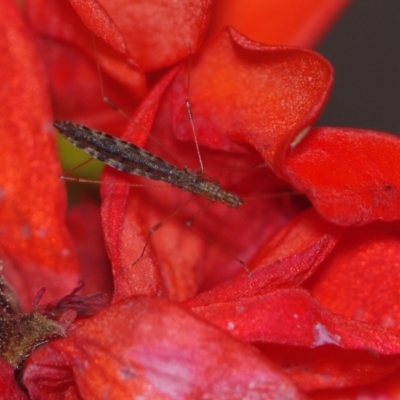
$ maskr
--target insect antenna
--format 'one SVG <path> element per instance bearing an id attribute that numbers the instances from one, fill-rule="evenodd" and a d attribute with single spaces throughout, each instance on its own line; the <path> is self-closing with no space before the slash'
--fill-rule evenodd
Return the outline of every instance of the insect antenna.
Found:
<path id="1" fill-rule="evenodd" d="M 176 160 L 180 163 L 182 161 L 172 151 L 153 135 L 141 125 L 138 123 L 130 116 L 115 102 L 107 95 L 105 90 L 103 76 L 100 66 L 95 38 L 93 34 L 91 34 L 94 57 L 96 61 L 96 67 L 100 89 L 101 97 L 104 103 L 108 105 L 112 109 L 118 113 L 137 128 L 158 144 L 165 151 Z"/>
<path id="2" fill-rule="evenodd" d="M 189 53 L 187 60 L 187 71 L 188 69 L 187 78 L 187 90 L 185 104 L 187 115 L 188 116 L 193 136 L 200 168 L 200 174 L 204 174 L 204 168 L 203 161 L 201 156 L 197 134 L 195 127 L 192 109 L 190 101 L 190 88 L 191 80 L 190 82 L 191 77 L 192 55 L 192 50 L 190 42 L 188 45 Z"/>

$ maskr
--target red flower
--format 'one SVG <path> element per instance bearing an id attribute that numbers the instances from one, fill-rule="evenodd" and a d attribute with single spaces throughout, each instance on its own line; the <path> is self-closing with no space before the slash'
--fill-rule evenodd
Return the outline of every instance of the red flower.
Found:
<path id="1" fill-rule="evenodd" d="M 116 121 L 111 110 L 94 120 L 91 111 L 105 110 L 95 93 L 97 78 L 91 52 L 90 37 L 79 18 L 114 49 L 98 43 L 100 65 L 115 78 L 105 77 L 106 93 L 129 113 L 128 102 L 134 92 L 134 119 L 141 125 L 130 124 L 123 137 L 171 158 L 159 145 L 147 137 L 148 130 L 176 154 L 184 155 L 184 164 L 194 169 L 198 165 L 185 105 L 188 78 L 186 62 L 163 72 L 150 70 L 171 66 L 186 56 L 189 42 L 194 54 L 191 61 L 189 95 L 204 163 L 223 186 L 235 191 L 246 200 L 240 212 L 196 198 L 179 190 L 102 185 L 102 220 L 108 254 L 111 260 L 114 283 L 112 305 L 93 317 L 77 320 L 69 327 L 66 338 L 54 340 L 33 351 L 19 373 L 19 381 L 33 399 L 65 399 L 142 396 L 148 398 L 283 398 L 303 398 L 304 392 L 319 397 L 357 395 L 359 385 L 364 392 L 389 394 L 387 387 L 397 390 L 396 378 L 400 357 L 397 268 L 399 262 L 398 201 L 399 174 L 395 168 L 400 142 L 394 137 L 377 132 L 338 128 L 312 128 L 328 96 L 332 81 L 332 70 L 325 60 L 309 50 L 264 45 L 250 40 L 233 29 L 226 29 L 205 42 L 201 41 L 210 16 L 208 3 L 182 2 L 182 8 L 157 19 L 153 9 L 102 8 L 97 2 L 53 2 L 40 9 L 40 2 L 28 2 L 25 8 L 35 36 L 23 25 L 13 2 L 3 1 L 0 15 L 6 19 L 1 37 L 4 117 L 3 122 L 2 215 L 2 257 L 5 263 L 4 273 L 28 310 L 39 288 L 46 285 L 51 301 L 69 293 L 83 273 L 93 287 L 104 287 L 104 279 L 90 279 L 97 272 L 86 262 L 80 272 L 69 234 L 62 221 L 65 208 L 51 136 L 43 134 L 52 122 L 46 87 L 45 63 L 49 72 L 56 118 L 70 118 L 102 129 Z M 11 379 L 12 369 L 4 365 L 0 383 L 9 399 L 27 397 Z M 95 220 L 78 208 L 68 224 L 80 242 L 81 258 L 96 251 L 81 252 L 88 235 L 78 230 L 80 214 L 90 223 Z M 149 228 L 189 201 L 186 207 L 152 236 L 142 260 L 133 265 L 142 251 Z M 108 169 L 104 178 L 109 182 L 142 182 Z M 311 206 L 303 196 L 270 197 L 296 189 L 307 196 Z M 161 36 L 139 35 L 142 24 Z M 190 223 L 203 237 L 185 228 L 186 220 L 200 212 Z M 239 261 L 244 259 L 252 274 L 249 278 Z M 114 80 L 117 76 L 126 90 L 121 93 Z M 42 52 L 41 60 L 32 42 L 33 36 Z M 139 11 L 152 14 L 151 26 Z M 77 96 L 77 90 L 87 86 L 86 95 Z M 186 28 L 191 28 L 177 36 L 175 28 Z M 248 168 L 263 163 L 270 168 Z M 136 25 L 127 19 L 139 15 Z M 78 75 L 72 80 L 69 67 Z M 133 60 L 128 67 L 125 53 Z M 191 16 L 193 24 L 182 23 Z"/>

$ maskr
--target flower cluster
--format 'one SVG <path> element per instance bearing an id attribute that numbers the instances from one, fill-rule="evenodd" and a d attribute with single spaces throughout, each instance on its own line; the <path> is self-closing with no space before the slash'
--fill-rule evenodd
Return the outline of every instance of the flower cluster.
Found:
<path id="1" fill-rule="evenodd" d="M 348 1 L 254 1 L 241 11 L 239 1 L 115 1 L 77 0 L 50 2 L 27 0 L 21 9 L 11 0 L 0 2 L 0 34 L 2 116 L 0 122 L 2 165 L 0 176 L 1 252 L 5 278 L 17 295 L 24 311 L 0 318 L 2 329 L 22 316 L 46 316 L 55 330 L 35 342 L 13 365 L 1 359 L 0 396 L 9 399 L 66 399 L 121 398 L 264 398 L 357 398 L 360 393 L 393 399 L 400 390 L 397 377 L 400 360 L 400 313 L 398 304 L 400 256 L 400 169 L 396 167 L 400 152 L 400 140 L 388 134 L 361 129 L 313 127 L 329 95 L 333 81 L 332 67 L 322 56 L 304 48 L 313 44 Z M 244 199 L 245 205 L 237 211 L 193 196 L 178 189 L 160 188 L 106 167 L 104 172 L 100 207 L 90 200 L 82 200 L 68 210 L 55 149 L 53 119 L 68 119 L 111 133 L 194 171 L 199 164 L 185 103 L 189 99 L 205 173 Z M 99 301 L 93 316 L 93 297 L 76 296 L 75 286 L 84 279 L 86 294 L 95 291 L 108 292 L 112 302 Z M 101 69 L 101 87 L 118 107 L 119 114 L 102 102 L 97 66 Z M 43 286 L 48 306 L 31 306 Z M 69 317 L 58 329 L 56 314 Z M 106 258 L 100 232 L 104 235 Z"/>

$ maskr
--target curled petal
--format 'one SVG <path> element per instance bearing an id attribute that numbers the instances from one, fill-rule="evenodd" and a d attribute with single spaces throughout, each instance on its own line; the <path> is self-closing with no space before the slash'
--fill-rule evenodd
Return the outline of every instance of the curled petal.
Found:
<path id="1" fill-rule="evenodd" d="M 250 144 L 260 152 L 266 162 L 276 171 L 280 175 L 282 158 L 289 144 L 298 133 L 315 122 L 329 94 L 332 82 L 332 69 L 328 62 L 316 53 L 301 49 L 268 46 L 252 41 L 233 29 L 226 29 L 204 46 L 201 53 L 194 58 L 190 76 L 190 98 L 192 105 L 194 118 L 200 142 L 211 143 L 213 147 L 227 148 L 226 138 L 239 142 Z M 187 115 L 183 104 L 179 103 L 181 124 L 188 126 Z M 186 139 L 192 135 L 191 130 L 186 127 Z M 181 96 L 186 93 L 183 87 Z"/>

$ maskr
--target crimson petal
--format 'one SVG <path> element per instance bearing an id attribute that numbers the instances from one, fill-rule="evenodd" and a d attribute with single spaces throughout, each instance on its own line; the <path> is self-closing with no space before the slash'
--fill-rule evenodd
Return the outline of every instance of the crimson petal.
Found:
<path id="1" fill-rule="evenodd" d="M 318 54 L 302 49 L 264 45 L 250 40 L 235 30 L 231 28 L 225 30 L 206 44 L 194 59 L 190 75 L 191 82 L 190 97 L 195 121 L 199 121 L 197 128 L 200 142 L 219 144 L 220 148 L 226 148 L 221 140 L 216 140 L 221 136 L 242 143 L 248 143 L 261 153 L 266 163 L 270 165 L 277 174 L 281 174 L 281 163 L 288 146 L 297 134 L 315 122 L 330 92 L 333 76 L 330 64 Z M 180 117 L 182 124 L 187 124 L 187 115 L 182 101 Z M 186 129 L 186 139 L 192 135 L 190 130 Z"/>
<path id="2" fill-rule="evenodd" d="M 305 138 L 289 153 L 285 163 L 285 175 L 298 190 L 306 193 L 318 211 L 327 219 L 339 225 L 355 225 L 364 224 L 376 220 L 394 221 L 400 218 L 400 169 L 396 168 L 400 154 L 400 139 L 396 136 L 375 131 L 346 128 L 316 128 L 309 132 Z"/>
<path id="3" fill-rule="evenodd" d="M 49 97 L 45 90 L 47 82 L 44 68 L 33 42 L 32 34 L 26 29 L 16 4 L 11 0 L 5 0 L 0 5 L 1 30 L 0 41 L 2 88 L 0 93 L 3 115 L 0 121 L 0 129 L 2 149 L 0 184 L 1 189 L 0 204 L 2 227 L 0 231 L 1 257 L 10 263 L 6 262 L 5 274 L 26 306 L 30 305 L 38 290 L 44 285 L 47 289 L 47 294 L 53 299 L 71 291 L 78 279 L 78 269 L 71 239 L 64 224 L 66 209 L 66 199 L 63 183 L 59 178 L 60 169 L 56 156 Z"/>
<path id="4" fill-rule="evenodd" d="M 262 248 L 249 265 L 252 271 L 252 276 L 243 275 L 231 281 L 212 290 L 201 293 L 187 301 L 184 305 L 190 308 L 195 308 L 223 302 L 230 302 L 270 292 L 278 288 L 298 286 L 315 271 L 320 264 L 330 253 L 335 246 L 343 231 L 319 217 L 312 208 L 300 214 L 287 224 Z"/>
<path id="5" fill-rule="evenodd" d="M 1 398 L 5 400 L 28 400 L 28 398 L 24 392 L 19 388 L 15 380 L 15 372 L 13 367 L 2 359 L 0 359 L 0 388 Z"/>
<path id="6" fill-rule="evenodd" d="M 103 70 L 102 79 L 107 95 L 128 113 L 146 91 L 145 74 L 137 64 L 128 61 L 123 37 L 104 9 L 95 1 L 74 3 L 81 15 L 79 17 L 69 1 L 65 0 L 50 3 L 40 0 L 28 0 L 24 8 L 27 20 L 36 36 L 36 42 L 47 68 L 54 103 L 55 113 L 58 119 L 71 119 L 116 134 L 126 126 L 126 122 L 102 100 L 96 62 Z M 95 38 L 96 54 L 93 45 L 94 35 L 100 36 L 104 41 Z"/>
<path id="7" fill-rule="evenodd" d="M 392 333 L 400 334 L 400 311 L 398 306 L 400 287 L 399 281 L 400 269 L 400 223 L 376 223 L 361 227 L 349 229 L 336 247 L 317 272 L 306 285 L 307 289 L 328 309 L 338 314 L 381 326 Z"/>
<path id="8" fill-rule="evenodd" d="M 252 347 L 234 340 L 224 333 L 204 323 L 172 303 L 158 299 L 134 298 L 117 304 L 85 321 L 78 322 L 70 332 L 68 338 L 54 341 L 31 354 L 25 369 L 24 383 L 32 397 L 36 399 L 51 399 L 70 391 L 74 393 L 73 398 L 101 398 L 105 392 L 112 398 L 120 398 L 140 396 L 155 399 L 169 398 L 180 399 L 205 397 L 223 399 L 241 399 L 248 397 L 279 399 L 283 396 L 288 399 L 300 399 L 304 398 L 287 377 L 273 364 L 258 351 Z"/>
<path id="9" fill-rule="evenodd" d="M 149 260 L 133 265 L 138 256 L 143 249 L 145 242 L 145 229 L 141 225 L 134 196 L 129 196 L 130 190 L 135 190 L 135 188 L 130 189 L 121 174 L 111 168 L 106 168 L 104 176 L 106 183 L 102 188 L 102 218 L 106 247 L 112 264 L 115 287 L 113 301 L 139 294 L 158 295 L 166 291 L 158 267 Z M 137 124 L 132 124 L 131 129 L 126 132 L 126 136 L 135 138 L 135 143 L 142 147 L 147 139 L 147 133 L 146 129 L 150 129 L 162 94 L 176 73 L 173 69 L 154 89 L 143 103 L 137 113 L 137 121 L 141 127 L 140 129 Z"/>
<path id="10" fill-rule="evenodd" d="M 192 308 L 193 312 L 242 340 L 260 344 L 266 353 L 283 364 L 299 384 L 308 390 L 313 389 L 367 383 L 386 375 L 400 365 L 400 340 L 398 336 L 379 326 L 350 319 L 333 313 L 326 309 L 305 290 L 299 289 L 280 289 L 264 295 Z M 295 355 L 299 353 L 307 354 L 303 361 Z M 365 363 L 361 374 L 358 363 Z M 329 362 L 325 362 L 324 353 L 329 354 Z M 325 374 L 325 378 L 320 380 L 320 375 Z M 311 350 L 315 349 L 315 356 Z M 333 350 L 333 346 L 338 350 Z"/>
<path id="11" fill-rule="evenodd" d="M 125 0 L 101 0 L 97 1 L 91 0 L 93 4 L 99 3 L 115 23 L 122 35 L 127 48 L 127 52 L 143 70 L 152 70 L 170 66 L 185 58 L 191 48 L 196 50 L 203 39 L 210 15 L 212 0 L 182 0 L 178 2 L 172 2 L 168 0 L 152 0 L 151 2 L 144 0 L 129 1 Z M 92 11 L 88 13 L 89 6 L 77 0 L 70 1 L 84 19 L 96 18 L 96 14 Z"/>

